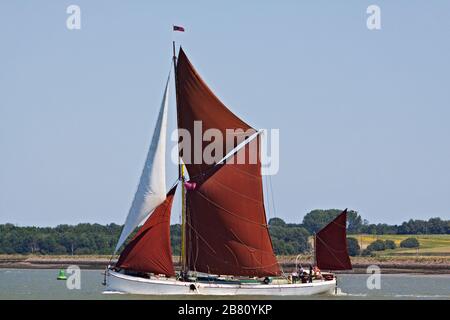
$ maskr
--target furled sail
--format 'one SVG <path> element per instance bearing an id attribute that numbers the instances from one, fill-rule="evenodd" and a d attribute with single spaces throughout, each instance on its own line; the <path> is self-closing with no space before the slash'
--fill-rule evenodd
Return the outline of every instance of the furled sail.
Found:
<path id="1" fill-rule="evenodd" d="M 166 141 L 167 119 L 169 85 L 170 73 L 166 83 L 162 101 L 153 136 L 139 184 L 117 245 L 114 252 L 118 251 L 120 247 L 137 226 L 143 222 L 153 211 L 159 205 L 165 200 L 166 196 L 165 165 Z"/>
<path id="2" fill-rule="evenodd" d="M 234 143 L 223 143 L 223 157 L 235 147 L 241 141 L 246 138 L 246 133 L 251 127 L 231 112 L 215 95 L 201 78 L 191 63 L 182 49 L 180 47 L 176 72 L 178 128 L 187 130 L 190 134 L 192 138 L 190 144 L 190 154 L 183 153 L 182 157 L 191 178 L 205 173 L 218 162 L 221 160 L 220 155 L 215 163 L 207 163 L 203 157 L 203 151 L 209 142 L 202 139 L 205 132 L 210 129 L 214 129 L 219 130 L 225 139 L 229 137 L 234 139 Z M 225 132 L 228 129 L 237 130 L 241 129 L 243 133 L 236 132 L 233 134 Z M 195 121 L 198 125 L 201 120 L 201 128 L 200 132 L 196 132 L 195 127 Z M 200 146 L 197 146 L 198 141 L 200 141 Z M 197 136 L 201 133 L 201 137 Z"/>
<path id="3" fill-rule="evenodd" d="M 189 174 L 191 187 L 187 188 L 186 201 L 186 263 L 189 270 L 223 275 L 264 276 L 280 274 L 280 269 L 274 254 L 265 214 L 260 160 L 259 155 L 260 147 L 259 137 L 255 137 L 255 143 L 249 142 L 225 162 L 206 163 L 202 158 L 200 162 L 187 158 L 183 151 L 182 157 Z M 176 73 L 178 127 L 188 131 L 192 137 L 197 134 L 194 122 L 201 121 L 203 135 L 207 129 L 218 129 L 227 140 L 227 130 L 246 132 L 252 128 L 229 110 L 214 94 L 200 77 L 181 48 L 180 48 Z M 227 154 L 243 141 L 242 137 L 234 136 L 231 144 L 223 143 L 223 156 Z M 204 142 L 200 146 L 202 151 L 207 147 Z M 243 154 L 245 161 L 239 161 Z M 193 140 L 191 149 L 195 149 Z"/>
<path id="4" fill-rule="evenodd" d="M 317 233 L 315 242 L 316 248 L 315 250 L 316 254 L 316 263 L 319 268 L 325 270 L 349 270 L 353 268 L 348 254 L 346 234 L 347 208 L 331 222 Z"/>
<path id="5" fill-rule="evenodd" d="M 171 209 L 176 188 L 176 184 L 169 192 L 164 202 L 157 207 L 131 241 L 127 245 L 120 256 L 116 266 L 122 268 L 142 272 L 149 272 L 157 274 L 164 274 L 168 276 L 175 275 L 172 259 L 172 252 L 170 242 L 170 221 Z"/>

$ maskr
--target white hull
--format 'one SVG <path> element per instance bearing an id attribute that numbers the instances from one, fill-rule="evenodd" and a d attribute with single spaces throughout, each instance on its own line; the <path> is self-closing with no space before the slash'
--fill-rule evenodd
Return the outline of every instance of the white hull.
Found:
<path id="1" fill-rule="evenodd" d="M 313 283 L 281 284 L 225 284 L 193 282 L 184 282 L 173 279 L 148 279 L 121 274 L 111 270 L 107 270 L 106 279 L 107 291 L 134 294 L 157 295 L 242 295 L 253 295 L 257 296 L 261 295 L 274 296 L 302 296 L 322 294 L 332 294 L 335 289 L 336 283 L 335 279 L 328 281 L 314 281 Z"/>

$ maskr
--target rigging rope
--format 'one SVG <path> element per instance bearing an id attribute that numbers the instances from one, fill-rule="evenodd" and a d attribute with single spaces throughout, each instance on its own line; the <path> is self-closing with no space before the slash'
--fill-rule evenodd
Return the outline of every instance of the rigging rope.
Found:
<path id="1" fill-rule="evenodd" d="M 276 212 L 276 208 L 275 203 L 273 187 L 272 182 L 271 176 L 270 175 L 268 176 L 269 182 L 271 193 L 272 203 L 274 215 L 275 217 L 277 216 Z"/>

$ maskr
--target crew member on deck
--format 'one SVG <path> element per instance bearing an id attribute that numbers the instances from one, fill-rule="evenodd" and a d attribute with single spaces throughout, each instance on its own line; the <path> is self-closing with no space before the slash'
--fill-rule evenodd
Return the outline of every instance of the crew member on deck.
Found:
<path id="1" fill-rule="evenodd" d="M 312 283 L 313 277 L 313 268 L 311 264 L 309 267 L 309 282 Z"/>
<path id="2" fill-rule="evenodd" d="M 322 279 L 322 277 L 320 269 L 316 266 L 315 266 L 313 271 L 314 273 L 314 277 L 317 279 Z"/>
<path id="3" fill-rule="evenodd" d="M 300 264 L 300 267 L 298 269 L 298 274 L 301 275 L 303 274 L 304 270 L 302 266 Z"/>

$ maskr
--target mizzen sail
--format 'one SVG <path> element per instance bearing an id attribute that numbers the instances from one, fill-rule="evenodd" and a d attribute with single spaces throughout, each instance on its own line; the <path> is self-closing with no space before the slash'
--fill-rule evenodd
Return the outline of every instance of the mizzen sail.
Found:
<path id="1" fill-rule="evenodd" d="M 317 233 L 315 242 L 316 260 L 317 265 L 320 269 L 327 270 L 349 270 L 353 268 L 348 254 L 346 234 L 347 209 L 346 209 L 327 225 Z"/>
<path id="2" fill-rule="evenodd" d="M 168 105 L 169 84 L 170 74 L 167 80 L 161 105 L 156 125 L 143 170 L 141 175 L 139 184 L 117 245 L 114 252 L 117 252 L 121 246 L 136 227 L 144 221 L 153 211 L 159 205 L 166 199 L 165 159 L 166 147 L 167 115 Z"/>

